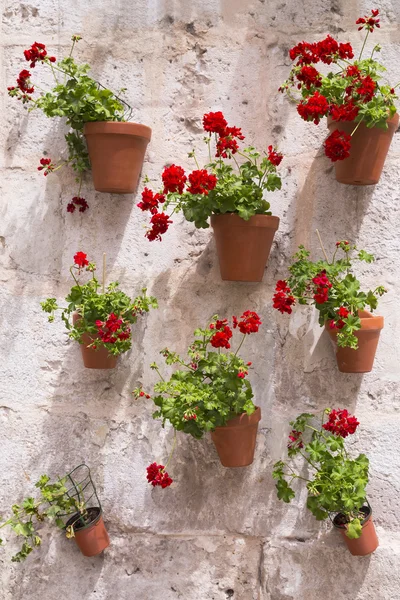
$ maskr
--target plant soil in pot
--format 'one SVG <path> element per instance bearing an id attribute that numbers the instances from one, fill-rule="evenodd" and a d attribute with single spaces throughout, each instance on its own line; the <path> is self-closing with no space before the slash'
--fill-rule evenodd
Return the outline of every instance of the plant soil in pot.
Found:
<path id="1" fill-rule="evenodd" d="M 109 536 L 105 527 L 101 509 L 98 507 L 89 507 L 87 511 L 86 519 L 90 519 L 90 523 L 86 524 L 80 521 L 81 517 L 77 514 L 70 518 L 65 527 L 70 527 L 73 525 L 75 541 L 84 556 L 90 557 L 100 554 L 103 550 L 109 546 L 110 542 Z"/>
<path id="2" fill-rule="evenodd" d="M 96 122 L 86 123 L 84 127 L 84 133 L 87 142 L 94 184 L 96 191 L 120 194 L 133 193 L 137 187 L 146 149 L 151 137 L 151 129 L 144 125 L 133 123 L 111 122 Z"/>
<path id="3" fill-rule="evenodd" d="M 254 457 L 258 425 L 261 418 L 261 411 L 258 406 L 252 415 L 243 414 L 235 417 L 227 422 L 225 426 L 218 427 L 210 433 L 219 456 L 221 463 L 224 467 L 243 467 L 252 464 Z"/>
<path id="4" fill-rule="evenodd" d="M 358 313 L 361 321 L 361 329 L 353 333 L 358 338 L 358 348 L 354 349 L 350 347 L 339 347 L 336 342 L 337 336 L 340 331 L 336 327 L 332 328 L 328 322 L 324 325 L 330 336 L 336 351 L 336 358 L 339 371 L 347 373 L 363 373 L 370 372 L 372 369 L 381 331 L 384 325 L 384 318 L 381 316 L 375 316 L 365 310 Z"/>
<path id="5" fill-rule="evenodd" d="M 224 214 L 211 216 L 211 224 L 214 230 L 221 275 L 222 280 L 235 281 L 258 282 L 262 280 L 265 268 L 270 252 L 275 233 L 279 226 L 279 217 L 267 215 L 255 215 L 246 221 L 237 214 L 233 213 Z"/>
<path id="6" fill-rule="evenodd" d="M 378 548 L 379 543 L 372 517 L 372 509 L 368 506 L 363 506 L 360 510 L 366 517 L 361 521 L 362 529 L 361 537 L 354 539 L 349 538 L 346 534 L 346 519 L 344 515 L 340 513 L 336 515 L 333 521 L 334 526 L 340 530 L 343 538 L 351 554 L 355 556 L 365 556 L 370 554 Z"/>
<path id="7" fill-rule="evenodd" d="M 336 180 L 341 183 L 353 185 L 372 185 L 378 183 L 381 175 L 387 154 L 394 134 L 399 124 L 399 116 L 397 113 L 387 121 L 388 128 L 386 129 L 377 126 L 369 128 L 363 123 L 359 125 L 351 138 L 350 156 L 343 160 L 335 162 Z M 336 130 L 344 131 L 350 136 L 358 124 L 354 122 L 333 121 L 330 117 L 328 120 L 328 127 L 331 134 Z"/>

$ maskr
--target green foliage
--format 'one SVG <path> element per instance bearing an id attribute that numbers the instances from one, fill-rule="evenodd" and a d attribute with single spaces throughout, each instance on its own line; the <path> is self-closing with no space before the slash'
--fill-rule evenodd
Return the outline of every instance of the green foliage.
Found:
<path id="1" fill-rule="evenodd" d="M 53 522 L 60 528 L 64 529 L 64 521 L 59 517 L 77 513 L 79 519 L 85 522 L 89 522 L 86 506 L 84 502 L 78 503 L 76 499 L 70 495 L 66 485 L 67 480 L 66 476 L 52 483 L 47 475 L 43 475 L 35 485 L 38 490 L 38 496 L 25 498 L 21 503 L 12 505 L 12 516 L 0 525 L 0 529 L 8 526 L 17 537 L 23 537 L 21 549 L 10 559 L 14 562 L 22 562 L 33 550 L 41 545 L 40 527 L 46 521 Z"/>
<path id="2" fill-rule="evenodd" d="M 175 193 L 168 194 L 164 207 L 174 206 L 175 210 L 181 210 L 188 221 L 193 222 L 197 228 L 209 228 L 208 218 L 214 214 L 236 213 L 246 221 L 256 214 L 271 215 L 270 203 L 263 198 L 263 191 L 274 191 L 281 188 L 281 179 L 277 172 L 276 166 L 270 162 L 266 156 L 262 157 L 252 146 L 238 153 L 247 160 L 241 164 L 236 163 L 236 171 L 233 165 L 225 162 L 221 159 L 212 161 L 204 167 L 217 177 L 217 184 L 207 195 L 184 192 L 183 194 Z M 211 139 L 206 138 L 209 145 Z M 188 156 L 194 156 L 193 152 Z"/>
<path id="3" fill-rule="evenodd" d="M 188 358 L 186 362 L 177 354 L 165 349 L 161 352 L 167 365 L 178 365 L 179 367 L 168 380 L 163 378 L 156 363 L 151 364 L 151 368 L 157 371 L 160 376 L 161 381 L 155 385 L 153 401 L 159 409 L 153 414 L 153 418 L 161 418 L 164 426 L 166 421 L 170 422 L 174 429 L 191 435 L 196 438 L 201 438 L 205 432 L 214 430 L 218 426 L 224 426 L 229 419 L 244 413 L 251 414 L 256 410 L 252 400 L 253 394 L 250 382 L 245 378 L 238 377 L 239 372 L 247 374 L 248 366 L 236 353 L 230 352 L 213 351 L 209 349 L 210 342 L 216 330 L 208 329 L 197 329 L 194 333 L 195 339 L 188 350 Z M 218 320 L 217 315 L 212 318 L 212 324 Z"/>
<path id="4" fill-rule="evenodd" d="M 358 251 L 356 247 L 351 245 L 347 242 L 342 241 L 337 243 L 336 249 L 330 262 L 326 260 L 310 261 L 310 252 L 301 246 L 295 255 L 293 264 L 289 267 L 290 277 L 286 280 L 292 294 L 299 304 L 314 304 L 319 313 L 319 323 L 322 327 L 326 322 L 333 321 L 340 329 L 337 336 L 337 342 L 339 346 L 357 349 L 358 345 L 358 340 L 355 334 L 361 327 L 359 312 L 368 307 L 372 312 L 378 307 L 378 300 L 386 291 L 383 286 L 379 286 L 372 290 L 365 292 L 360 289 L 360 282 L 353 273 L 353 261 L 357 260 L 371 263 L 375 260 L 372 255 L 363 250 Z M 326 301 L 319 304 L 314 297 L 317 286 L 312 280 L 321 274 L 325 274 L 332 286 L 328 290 L 328 297 Z M 347 317 L 340 316 L 338 310 L 345 307 L 349 313 Z M 342 252 L 342 257 L 338 258 L 338 252 Z"/>
<path id="5" fill-rule="evenodd" d="M 363 453 L 353 460 L 346 451 L 343 438 L 329 432 L 322 428 L 323 419 L 318 426 L 314 415 L 304 413 L 290 423 L 293 432 L 301 432 L 296 441 L 289 441 L 288 452 L 289 460 L 275 462 L 273 476 L 275 480 L 278 498 L 289 503 L 295 496 L 295 492 L 292 486 L 295 479 L 305 480 L 308 492 L 307 507 L 318 520 L 325 520 L 332 513 L 339 513 L 343 514 L 347 523 L 347 534 L 349 538 L 358 538 L 361 534 L 361 520 L 364 516 L 361 510 L 366 501 L 366 487 L 368 483 L 369 460 Z M 308 466 L 309 473 L 307 477 L 303 472 L 299 475 L 295 468 L 297 464 L 290 460 L 300 454 Z"/>
<path id="6" fill-rule="evenodd" d="M 151 308 L 158 308 L 156 297 L 146 295 L 146 288 L 142 288 L 142 293 L 133 299 L 119 289 L 119 282 L 112 282 L 106 287 L 105 293 L 101 293 L 102 286 L 94 275 L 95 266 L 92 262 L 85 270 L 92 273 L 92 278 L 85 284 L 80 284 L 73 271 L 81 272 L 82 270 L 73 265 L 70 270 L 75 282 L 65 300 L 68 304 L 66 308 L 59 307 L 55 298 L 50 298 L 40 303 L 43 311 L 49 314 L 48 321 L 53 322 L 55 310 L 61 310 L 61 316 L 69 333 L 70 338 L 75 340 L 82 344 L 84 335 L 89 334 L 94 341 L 88 346 L 97 348 L 106 347 L 109 353 L 116 356 L 129 350 L 132 345 L 132 339 L 130 334 L 126 339 L 119 339 L 117 334 L 131 331 L 131 325 L 135 324 L 139 317 L 149 312 Z M 99 330 L 96 325 L 96 321 L 106 322 L 112 313 L 122 320 L 122 324 L 119 330 L 115 332 L 116 342 L 110 343 L 98 337 Z M 80 318 L 74 324 L 73 319 L 74 312 L 78 314 Z"/>

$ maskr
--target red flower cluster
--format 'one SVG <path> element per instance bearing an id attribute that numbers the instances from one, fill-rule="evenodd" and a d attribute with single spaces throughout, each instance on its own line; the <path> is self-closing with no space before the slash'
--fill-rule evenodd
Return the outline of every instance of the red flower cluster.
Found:
<path id="1" fill-rule="evenodd" d="M 244 379 L 248 373 L 247 371 L 239 371 L 237 375 L 239 379 Z"/>
<path id="2" fill-rule="evenodd" d="M 157 214 L 158 210 L 159 203 L 165 203 L 165 195 L 158 193 L 155 194 L 150 190 L 146 186 L 142 192 L 142 201 L 136 205 L 143 211 L 150 211 L 151 214 Z"/>
<path id="3" fill-rule="evenodd" d="M 155 462 L 147 466 L 147 481 L 153 485 L 151 486 L 161 486 L 163 489 L 169 486 L 173 483 L 172 479 L 164 469 L 165 469 L 163 465 L 159 465 Z"/>
<path id="4" fill-rule="evenodd" d="M 208 195 L 209 191 L 213 190 L 217 183 L 217 177 L 214 175 L 208 173 L 204 168 L 200 170 L 194 170 L 188 177 L 190 185 L 186 191 L 192 194 L 201 194 Z"/>
<path id="5" fill-rule="evenodd" d="M 332 409 L 328 416 L 328 420 L 322 427 L 326 430 L 338 436 L 345 438 L 350 434 L 354 434 L 359 424 L 358 420 L 353 416 L 349 415 L 347 409 L 337 409 L 339 410 Z"/>
<path id="6" fill-rule="evenodd" d="M 227 319 L 222 320 L 217 320 L 215 324 L 213 323 L 210 324 L 210 329 L 217 329 L 216 333 L 213 335 L 210 341 L 211 345 L 216 348 L 224 348 L 229 349 L 230 345 L 229 341 L 232 337 L 232 332 L 231 328 L 227 324 Z"/>
<path id="7" fill-rule="evenodd" d="M 75 212 L 77 206 L 79 206 L 79 212 L 85 212 L 89 207 L 89 206 L 85 199 L 81 197 L 73 197 L 70 203 L 68 203 L 67 208 L 67 212 L 71 213 Z"/>
<path id="8" fill-rule="evenodd" d="M 332 286 L 332 284 L 326 275 L 326 271 L 323 270 L 315 277 L 312 280 L 316 288 L 314 295 L 314 299 L 317 304 L 322 304 L 328 301 L 329 290 Z"/>
<path id="9" fill-rule="evenodd" d="M 30 94 L 34 93 L 34 88 L 31 84 L 30 81 L 31 73 L 27 70 L 25 69 L 20 72 L 18 79 L 17 77 L 17 85 L 20 90 L 25 94 Z"/>
<path id="10" fill-rule="evenodd" d="M 203 116 L 203 126 L 204 130 L 210 133 L 216 133 L 219 137 L 216 146 L 217 151 L 215 156 L 220 157 L 227 158 L 238 151 L 239 146 L 236 140 L 243 140 L 245 139 L 240 128 L 233 126 L 234 127 L 229 127 L 225 118 L 222 112 L 218 111 L 219 112 L 211 112 Z"/>
<path id="11" fill-rule="evenodd" d="M 376 87 L 376 82 L 368 75 L 365 77 L 360 79 L 360 85 L 356 89 L 356 93 L 363 97 L 363 102 L 366 103 L 371 101 L 373 97 Z"/>
<path id="12" fill-rule="evenodd" d="M 40 43 L 34 42 L 30 49 L 24 51 L 25 60 L 30 61 L 30 67 L 34 69 L 36 62 L 40 62 L 44 61 L 47 56 L 47 53 L 45 45 Z M 53 63 L 56 62 L 56 57 L 52 56 L 48 57 L 49 61 Z"/>
<path id="13" fill-rule="evenodd" d="M 300 66 L 315 64 L 321 61 L 326 64 L 330 64 L 339 58 L 344 59 L 350 59 L 354 57 L 353 49 L 350 43 L 339 43 L 329 35 L 325 39 L 315 43 L 302 42 L 290 49 L 289 53 L 291 60 L 299 59 L 295 65 Z"/>
<path id="14" fill-rule="evenodd" d="M 283 314 L 284 313 L 292 314 L 292 310 L 291 306 L 295 303 L 295 299 L 293 295 L 291 295 L 291 289 L 287 285 L 286 281 L 282 280 L 279 280 L 276 285 L 275 292 L 273 299 L 273 307 Z"/>
<path id="15" fill-rule="evenodd" d="M 282 154 L 275 151 L 272 145 L 268 146 L 268 153 L 267 157 L 270 163 L 274 165 L 275 166 L 279 166 L 283 158 Z"/>
<path id="16" fill-rule="evenodd" d="M 330 328 L 332 329 L 336 328 L 341 329 L 345 326 L 345 322 L 342 320 L 349 316 L 350 312 L 346 307 L 340 307 L 337 313 L 337 315 L 339 318 L 336 322 L 333 318 L 330 323 Z"/>
<path id="17" fill-rule="evenodd" d="M 145 233 L 146 237 L 151 241 L 157 240 L 161 241 L 161 235 L 165 233 L 168 229 L 169 225 L 173 223 L 173 221 L 169 219 L 169 215 L 162 213 L 157 213 L 152 216 L 150 221 L 152 228 Z"/>
<path id="18" fill-rule="evenodd" d="M 352 121 L 358 116 L 359 108 L 353 104 L 353 100 L 350 101 L 341 105 L 331 105 L 330 114 L 335 121 Z"/>
<path id="19" fill-rule="evenodd" d="M 84 253 L 80 251 L 78 251 L 74 256 L 74 262 L 79 268 L 83 268 L 88 265 L 89 265 L 89 261 L 87 259 L 87 254 Z"/>
<path id="20" fill-rule="evenodd" d="M 305 85 L 306 89 L 310 89 L 312 86 L 316 87 L 320 87 L 322 84 L 322 79 L 320 74 L 315 67 L 307 65 L 302 66 L 300 71 L 296 74 L 296 78 Z"/>
<path id="21" fill-rule="evenodd" d="M 162 179 L 164 186 L 164 193 L 172 193 L 177 192 L 182 195 L 184 187 L 187 178 L 183 168 L 174 164 L 170 166 L 165 168 L 162 174 Z"/>
<path id="22" fill-rule="evenodd" d="M 233 320 L 233 326 L 235 329 L 237 326 L 242 334 L 249 334 L 258 332 L 259 327 L 262 323 L 257 313 L 253 311 L 245 311 L 242 315 L 239 321 L 234 315 Z"/>
<path id="23" fill-rule="evenodd" d="M 344 160 L 350 156 L 350 146 L 351 136 L 345 132 L 340 130 L 336 130 L 325 140 L 324 145 L 325 155 L 333 161 L 331 162 L 336 162 L 338 160 Z"/>
<path id="24" fill-rule="evenodd" d="M 301 449 L 304 445 L 301 439 L 302 433 L 302 432 L 294 430 L 292 430 L 289 435 L 289 439 L 290 441 L 287 446 L 290 449 L 294 447 Z"/>
<path id="25" fill-rule="evenodd" d="M 44 170 L 44 175 L 46 176 L 55 169 L 55 166 L 52 162 L 50 158 L 44 158 L 44 157 L 40 159 L 40 165 L 37 169 L 40 171 Z"/>
<path id="26" fill-rule="evenodd" d="M 117 317 L 114 313 L 111 313 L 105 322 L 100 320 L 96 320 L 95 324 L 98 330 L 98 334 L 101 340 L 105 343 L 114 343 L 118 340 L 125 340 L 129 339 L 131 333 L 131 329 L 122 319 Z"/>
<path id="27" fill-rule="evenodd" d="M 327 99 L 316 90 L 313 95 L 307 99 L 300 102 L 297 107 L 297 110 L 300 116 L 306 121 L 314 121 L 315 124 L 318 124 L 321 118 L 328 115 L 329 109 L 329 105 Z"/>
<path id="28" fill-rule="evenodd" d="M 364 17 L 360 18 L 355 23 L 361 25 L 358 30 L 366 29 L 367 31 L 372 33 L 375 27 L 380 28 L 380 24 L 379 23 L 380 19 L 376 18 L 379 13 L 379 9 L 371 9 L 371 15 L 373 16 L 365 15 Z"/>

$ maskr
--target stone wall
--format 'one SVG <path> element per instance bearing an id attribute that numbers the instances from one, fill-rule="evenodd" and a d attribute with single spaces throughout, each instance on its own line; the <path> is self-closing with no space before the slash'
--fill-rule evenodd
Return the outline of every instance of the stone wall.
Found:
<path id="1" fill-rule="evenodd" d="M 397 298 L 400 269 L 398 169 L 400 142 L 396 134 L 379 185 L 359 189 L 336 183 L 332 165 L 320 149 L 327 130 L 302 122 L 293 106 L 276 91 L 289 72 L 288 48 L 302 39 L 317 39 L 329 32 L 359 47 L 362 38 L 353 22 L 376 5 L 357 0 L 88 0 L 2 0 L 0 96 L 1 108 L 0 299 L 1 305 L 0 514 L 30 490 L 41 473 L 60 474 L 84 460 L 91 465 L 100 492 L 112 544 L 101 557 L 87 559 L 57 531 L 49 530 L 42 547 L 19 566 L 9 562 L 14 543 L 1 550 L 1 600 L 227 600 L 397 600 L 399 596 L 400 521 L 397 508 L 400 486 L 398 441 L 400 398 Z M 22 51 L 35 41 L 46 43 L 57 56 L 65 54 L 72 33 L 83 35 L 76 57 L 93 64 L 93 75 L 112 90 L 124 86 L 136 120 L 154 128 L 143 171 L 155 187 L 164 164 L 173 161 L 188 167 L 187 151 L 194 147 L 203 153 L 201 117 L 208 110 L 223 110 L 229 122 L 242 127 L 248 141 L 261 148 L 273 143 L 284 153 L 282 191 L 268 196 L 281 223 L 262 284 L 221 282 L 213 236 L 178 217 L 162 243 L 144 240 L 146 216 L 135 207 L 138 197 L 94 193 L 89 175 L 82 190 L 91 208 L 86 214 L 66 214 L 65 205 L 76 190 L 71 170 L 44 178 L 35 168 L 45 152 L 56 158 L 63 148 L 64 126 L 37 113 L 29 114 L 3 92 L 23 66 Z M 241 470 L 223 469 L 209 438 L 197 441 L 181 434 L 171 471 L 177 483 L 165 490 L 151 488 L 144 478 L 150 460 L 166 458 L 174 432 L 152 420 L 152 401 L 132 399 L 131 390 L 142 382 L 148 388 L 156 379 L 149 366 L 163 346 L 184 352 L 195 327 L 206 323 L 211 314 L 231 315 L 247 309 L 258 310 L 264 322 L 259 334 L 249 338 L 243 355 L 253 363 L 252 381 L 262 416 L 254 465 Z M 302 411 L 320 410 L 328 406 L 349 407 L 362 423 L 353 450 L 365 451 L 371 459 L 370 496 L 381 547 L 370 558 L 351 558 L 338 534 L 325 523 L 318 523 L 305 509 L 304 494 L 287 506 L 277 501 L 271 474 L 272 464 L 284 454 L 288 420 Z M 328 338 L 320 330 L 313 310 L 297 310 L 288 319 L 270 308 L 274 282 L 285 274 L 289 259 L 301 242 L 318 254 L 317 226 L 328 246 L 345 237 L 376 255 L 377 262 L 362 269 L 363 284 L 379 283 L 390 289 L 379 305 L 385 322 L 373 372 L 364 376 L 339 374 Z M 103 251 L 107 253 L 110 278 L 121 280 L 124 290 L 133 294 L 145 284 L 161 305 L 135 331 L 133 348 L 112 373 L 84 370 L 77 344 L 69 341 L 61 321 L 48 325 L 39 302 L 50 295 L 62 299 L 69 288 L 68 267 L 77 249 L 100 263 Z M 392 83 L 400 80 L 400 3 L 396 0 L 381 0 L 382 29 L 373 33 L 373 41 L 383 43 L 382 57 Z"/>

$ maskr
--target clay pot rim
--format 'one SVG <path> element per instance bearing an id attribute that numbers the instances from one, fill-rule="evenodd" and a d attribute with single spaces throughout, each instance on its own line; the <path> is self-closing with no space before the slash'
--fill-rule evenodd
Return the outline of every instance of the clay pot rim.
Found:
<path id="1" fill-rule="evenodd" d="M 103 512 L 101 507 L 87 507 L 89 511 L 89 509 L 90 509 L 98 511 L 98 513 L 96 517 L 88 524 L 82 527 L 79 527 L 79 529 L 75 530 L 75 534 L 89 529 L 96 525 L 99 521 L 102 516 L 103 516 Z M 75 513 L 67 522 L 65 526 L 65 528 L 72 524 L 78 515 L 78 513 Z"/>
<path id="2" fill-rule="evenodd" d="M 356 332 L 357 333 L 361 331 L 381 331 L 384 327 L 384 317 L 379 315 L 373 315 L 373 314 L 366 310 L 359 311 L 361 323 L 361 329 Z M 325 324 L 325 328 L 330 332 L 335 333 L 341 332 L 337 327 L 331 328 L 328 320 Z"/>
<path id="3" fill-rule="evenodd" d="M 152 133 L 152 129 L 145 125 L 132 122 L 108 121 L 94 121 L 85 123 L 83 131 L 84 135 L 109 134 L 132 135 L 130 136 L 141 137 L 150 141 Z"/>
<path id="4" fill-rule="evenodd" d="M 229 224 L 230 226 L 243 227 L 262 227 L 272 229 L 276 232 L 278 230 L 280 221 L 279 217 L 272 215 L 264 215 L 258 214 L 254 215 L 247 221 L 234 212 L 228 212 L 230 213 L 216 214 L 211 214 L 211 224 L 214 228 L 217 223 L 220 225 L 223 224 Z"/>
<path id="5" fill-rule="evenodd" d="M 400 114 L 396 112 L 393 116 L 387 119 L 387 123 L 390 124 L 398 125 L 400 120 Z M 327 125 L 328 129 L 331 124 L 347 123 L 350 121 L 346 121 L 340 120 L 338 121 L 334 120 L 331 116 L 327 116 Z M 378 126 L 375 126 L 367 129 L 373 129 Z M 356 122 L 353 119 L 352 123 Z M 381 131 L 386 131 L 381 128 L 378 128 L 383 130 Z"/>
<path id="6" fill-rule="evenodd" d="M 261 408 L 257 405 L 254 412 L 250 416 L 245 412 L 229 420 L 225 425 L 221 426 L 217 426 L 212 432 L 213 433 L 219 430 L 223 430 L 235 428 L 240 428 L 244 426 L 253 425 L 257 424 L 261 419 Z"/>
<path id="7" fill-rule="evenodd" d="M 362 519 L 361 524 L 363 528 L 367 525 L 370 520 L 372 520 L 372 507 L 368 504 L 364 504 L 360 509 L 362 512 L 364 508 L 366 512 L 367 511 L 368 511 L 364 519 Z M 332 521 L 333 524 L 335 528 L 340 530 L 344 532 L 346 529 L 346 525 L 344 524 L 336 524 L 335 521 L 336 517 L 343 513 L 338 512 L 335 516 Z"/>

